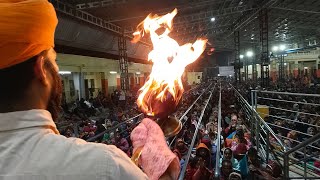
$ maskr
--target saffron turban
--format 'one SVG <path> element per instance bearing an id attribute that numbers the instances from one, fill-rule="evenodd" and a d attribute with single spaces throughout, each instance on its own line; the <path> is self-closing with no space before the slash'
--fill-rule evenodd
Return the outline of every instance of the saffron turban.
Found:
<path id="1" fill-rule="evenodd" d="M 23 62 L 37 55 L 43 51 L 54 47 L 54 32 L 58 22 L 55 10 L 51 3 L 46 0 L 0 0 L 0 69 L 6 68 Z"/>

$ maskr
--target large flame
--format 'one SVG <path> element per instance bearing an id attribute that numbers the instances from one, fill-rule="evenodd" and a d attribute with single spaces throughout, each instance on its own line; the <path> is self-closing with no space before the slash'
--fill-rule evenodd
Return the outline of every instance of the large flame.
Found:
<path id="1" fill-rule="evenodd" d="M 198 39 L 192 44 L 188 43 L 181 46 L 173 39 L 169 37 L 169 34 L 172 30 L 172 21 L 177 12 L 175 8 L 172 12 L 162 16 L 148 14 L 147 18 L 138 25 L 137 31 L 133 33 L 134 37 L 133 42 L 137 42 L 145 33 L 149 34 L 153 45 L 153 49 L 148 56 L 148 60 L 152 60 L 153 64 L 152 70 L 148 80 L 140 90 L 139 96 L 137 100 L 137 104 L 141 110 L 149 115 L 158 116 L 161 112 L 170 111 L 174 112 L 174 109 L 178 104 L 184 90 L 182 85 L 181 78 L 187 65 L 194 62 L 202 54 L 205 49 L 207 40 L 205 39 Z M 162 33 L 157 32 L 162 30 Z"/>

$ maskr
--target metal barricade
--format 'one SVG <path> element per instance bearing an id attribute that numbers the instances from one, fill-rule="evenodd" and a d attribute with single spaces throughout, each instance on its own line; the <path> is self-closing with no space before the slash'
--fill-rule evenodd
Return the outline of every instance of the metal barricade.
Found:
<path id="1" fill-rule="evenodd" d="M 93 142 L 95 141 L 102 136 L 104 136 L 104 134 L 112 132 L 115 132 L 120 126 L 129 122 L 136 118 L 137 118 L 143 115 L 143 113 L 141 113 L 137 115 L 122 122 L 113 127 L 102 132 L 86 140 L 88 142 Z M 119 133 L 121 134 L 125 131 L 128 131 L 128 127 L 127 129 Z M 134 124 L 136 124 L 136 125 L 140 123 L 138 122 Z"/>
<path id="2" fill-rule="evenodd" d="M 222 131 L 221 124 L 221 119 L 222 121 L 221 112 L 221 83 L 220 86 L 219 96 L 218 113 L 218 119 L 217 136 L 217 148 L 216 159 L 215 172 L 214 177 L 215 175 L 215 179 L 219 179 L 220 177 L 220 164 L 219 164 L 221 156 L 221 129 Z"/>
<path id="3" fill-rule="evenodd" d="M 279 144 L 272 142 L 271 145 L 275 148 L 274 152 L 276 157 L 281 158 L 281 163 L 283 164 L 284 176 L 285 179 L 319 179 L 320 168 L 314 166 L 314 162 L 320 162 L 319 156 L 320 154 L 320 143 L 319 139 L 320 135 L 315 133 L 320 131 L 320 116 L 318 113 L 320 109 L 320 95 L 316 94 L 291 93 L 287 92 L 264 91 L 254 90 L 251 93 L 251 100 L 253 109 L 256 109 L 262 106 L 269 108 L 269 113 L 259 112 L 258 115 L 266 117 L 264 122 L 270 127 L 271 127 L 284 144 L 286 148 L 282 151 L 276 148 Z M 256 139 L 259 145 L 261 141 Z M 290 171 L 294 171 L 294 173 L 289 173 Z M 280 147 L 284 147 L 282 144 Z"/>
<path id="4" fill-rule="evenodd" d="M 187 166 L 189 162 L 193 147 L 194 147 L 195 143 L 198 133 L 201 122 L 208 105 L 210 101 L 212 96 L 212 92 L 215 90 L 213 89 L 214 90 L 210 91 L 209 96 L 203 109 L 202 109 L 200 117 L 197 123 L 197 125 L 191 142 L 190 146 L 188 150 L 187 156 L 183 168 L 182 166 L 182 171 L 181 171 L 178 179 L 181 180 L 183 180 L 185 176 Z M 213 87 L 215 88 L 216 86 Z"/>
<path id="5" fill-rule="evenodd" d="M 236 97 L 246 116 L 246 122 L 252 133 L 251 137 L 252 142 L 256 145 L 257 149 L 266 164 L 270 159 L 276 160 L 282 168 L 283 172 L 283 179 L 319 179 L 320 169 L 309 163 L 312 162 L 320 162 L 319 155 L 320 145 L 319 141 L 320 137 L 320 133 L 316 134 L 309 132 L 310 128 L 315 132 L 320 130 L 319 114 L 317 114 L 320 104 L 320 95 L 314 94 L 308 94 L 281 92 L 266 91 L 252 90 L 249 98 L 251 102 L 251 106 L 236 88 L 233 87 Z M 315 117 L 315 121 L 310 122 L 306 121 L 306 117 Z M 269 111 L 258 109 L 262 107 L 268 107 Z M 313 106 L 315 108 L 309 108 Z M 297 138 L 298 134 L 300 138 Z M 261 118 L 261 116 L 266 118 Z"/>
<path id="6" fill-rule="evenodd" d="M 197 98 L 189 107 L 183 114 L 179 119 L 179 121 L 183 122 L 182 123 L 182 127 L 184 127 L 184 126 L 187 121 L 188 120 L 184 120 L 184 118 L 190 111 L 202 96 L 212 85 L 212 82 Z M 172 146 L 175 141 L 177 137 L 176 135 L 169 144 L 169 147 L 172 148 Z M 191 91 L 195 90 L 196 89 L 192 89 Z M 213 90 L 215 87 L 214 85 Z"/>
<path id="7" fill-rule="evenodd" d="M 234 90 L 234 93 L 237 99 L 237 101 L 240 105 L 245 114 L 245 122 L 251 131 L 251 140 L 256 146 L 257 151 L 259 152 L 262 157 L 262 160 L 266 163 L 268 162 L 270 157 L 272 157 L 280 164 L 280 160 L 274 155 L 272 156 L 271 153 L 273 153 L 271 144 L 270 139 L 272 139 L 275 144 L 279 145 L 278 147 L 279 151 L 284 152 L 288 149 L 287 148 L 283 142 L 276 134 L 268 124 L 263 120 L 255 109 L 256 105 L 255 99 L 251 97 L 252 102 L 253 106 L 251 106 L 248 102 L 241 94 L 237 89 L 232 86 Z"/>

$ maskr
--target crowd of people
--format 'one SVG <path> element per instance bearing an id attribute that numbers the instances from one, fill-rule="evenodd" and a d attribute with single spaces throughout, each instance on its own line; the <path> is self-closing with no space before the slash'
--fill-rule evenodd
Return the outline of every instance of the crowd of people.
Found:
<path id="1" fill-rule="evenodd" d="M 223 84 L 221 88 L 222 97 L 229 97 L 227 98 L 222 98 L 221 105 L 221 136 L 218 137 L 218 111 L 219 89 L 216 82 L 208 89 L 210 82 L 198 85 L 185 93 L 174 116 L 181 120 L 183 124 L 183 128 L 176 137 L 167 139 L 168 144 L 172 150 L 180 160 L 181 170 L 185 166 L 187 166 L 184 179 L 213 179 L 217 163 L 219 164 L 219 171 L 221 179 L 281 179 L 282 175 L 282 171 L 280 166 L 276 161 L 271 161 L 267 164 L 263 164 L 254 145 L 251 141 L 251 134 L 246 115 L 233 96 L 233 89 L 227 84 Z M 68 137 L 78 137 L 86 140 L 115 145 L 123 151 L 130 157 L 132 154 L 132 146 L 130 138 L 130 134 L 133 129 L 144 117 L 143 115 L 135 116 L 140 113 L 134 101 L 136 94 L 130 92 L 130 97 L 126 96 L 127 101 L 123 102 L 119 99 L 121 92 L 115 92 L 108 98 L 104 97 L 100 94 L 95 98 L 86 101 L 82 99 L 62 114 L 59 127 L 62 133 Z M 293 147 L 302 141 L 310 137 L 319 131 L 319 117 L 317 113 L 319 110 L 319 106 L 315 106 L 295 104 L 290 108 L 287 102 L 273 103 L 272 101 L 263 99 L 277 99 L 315 104 L 319 101 L 319 99 L 306 97 L 302 98 L 296 96 L 269 94 L 262 96 L 261 103 L 270 106 L 270 115 L 265 118 L 272 128 L 283 140 L 288 147 Z M 250 91 L 250 81 L 246 85 L 242 84 L 236 88 L 248 99 L 251 98 Z M 198 124 L 199 129 L 194 146 L 188 163 L 185 162 L 187 158 L 189 149 Z M 307 149 L 312 154 L 319 153 L 318 149 L 320 144 L 318 143 Z M 196 102 L 189 111 L 185 114 L 190 106 L 200 95 L 202 95 Z M 320 163 L 311 159 L 309 161 L 318 167 Z M 218 138 L 221 140 L 221 149 L 217 149 Z M 216 162 L 216 156 L 218 152 L 221 156 L 220 160 Z M 213 91 L 212 96 L 208 104 L 208 98 L 211 91 Z M 278 108 L 292 110 L 285 113 Z M 306 112 L 316 115 L 312 117 L 302 112 Z M 295 158 L 301 158 L 301 154 L 296 153 Z M 277 116 L 281 118 L 273 118 L 272 115 Z M 294 121 L 303 122 L 300 124 Z M 203 112 L 202 119 L 200 117 Z"/>
<path id="2" fill-rule="evenodd" d="M 259 103 L 269 106 L 269 112 L 264 119 L 277 135 L 283 142 L 287 149 L 293 148 L 302 142 L 307 140 L 313 136 L 320 132 L 320 97 L 310 96 L 283 94 L 276 94 L 258 93 L 257 96 L 259 96 Z M 306 154 L 311 156 L 307 161 L 311 167 L 316 167 L 320 169 L 320 141 L 317 141 L 306 147 Z M 302 150 L 292 153 L 292 157 L 297 160 L 305 158 Z M 314 172 L 320 175 L 320 171 L 315 169 Z M 273 145 L 277 148 L 277 144 Z"/>
<path id="3" fill-rule="evenodd" d="M 135 96 L 134 92 L 128 92 L 125 94 L 120 90 L 116 90 L 109 96 L 105 96 L 101 93 L 96 97 L 86 100 L 82 98 L 81 100 L 68 105 L 65 103 L 63 106 L 63 112 L 57 122 L 58 128 L 62 135 L 69 137 L 77 137 L 89 141 L 107 144 L 111 144 L 116 146 L 130 156 L 132 149 L 132 145 L 130 139 L 130 133 L 137 124 L 143 117 L 138 110 L 134 97 Z"/>
<path id="4" fill-rule="evenodd" d="M 306 77 L 294 78 L 292 77 L 284 80 L 285 83 L 280 84 L 276 83 L 271 83 L 271 86 L 264 88 L 258 86 L 251 81 L 243 83 L 237 86 L 238 91 L 244 96 L 251 105 L 251 90 L 264 90 L 276 92 L 281 92 L 279 93 L 275 93 L 257 92 L 256 96 L 257 104 L 267 106 L 269 111 L 266 115 L 265 112 L 260 112 L 260 114 L 275 133 L 279 139 L 283 142 L 287 149 L 293 148 L 302 142 L 307 140 L 313 136 L 320 132 L 320 98 L 316 95 L 320 93 L 320 86 L 316 83 L 311 83 Z M 309 157 L 307 161 L 309 169 L 317 174 L 320 174 L 320 142 L 318 141 L 313 143 L 306 148 L 306 153 Z M 291 160 L 302 166 L 304 165 L 298 160 L 305 158 L 302 150 L 301 150 L 291 154 Z M 270 137 L 270 140 L 275 148 L 280 151 L 284 149 L 276 141 L 274 137 Z M 305 94 L 311 94 L 309 95 L 303 95 Z"/>
<path id="5" fill-rule="evenodd" d="M 218 136 L 218 110 L 219 88 L 215 89 L 213 96 L 205 111 L 201 122 L 198 121 L 202 110 L 206 101 L 200 101 L 184 118 L 186 121 L 184 128 L 176 140 L 173 150 L 180 159 L 181 167 L 187 166 L 184 178 L 189 180 L 200 179 L 213 179 L 215 170 L 220 174 L 220 179 L 281 179 L 281 167 L 275 162 L 273 161 L 263 166 L 257 151 L 249 139 L 251 134 L 248 127 L 245 123 L 245 116 L 241 109 L 237 104 L 234 98 L 229 95 L 233 95 L 233 90 L 226 84 L 221 86 L 222 97 L 231 97 L 229 98 L 222 98 L 221 105 L 221 132 L 220 137 L 216 137 Z M 199 122 L 199 132 L 197 135 L 195 144 L 188 164 L 185 164 L 188 149 L 190 148 L 190 144 L 196 128 L 198 124 Z M 221 149 L 217 149 L 218 145 L 218 138 L 220 139 Z M 217 153 L 219 153 L 220 160 L 216 162 Z M 219 169 L 215 169 L 218 162 Z"/>

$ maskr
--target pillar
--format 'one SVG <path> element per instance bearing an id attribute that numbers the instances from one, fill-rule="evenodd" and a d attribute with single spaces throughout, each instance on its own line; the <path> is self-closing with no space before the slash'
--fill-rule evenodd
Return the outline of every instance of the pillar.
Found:
<path id="1" fill-rule="evenodd" d="M 74 72 L 76 73 L 72 73 L 73 77 L 74 84 L 78 99 L 83 98 L 85 98 L 85 94 L 84 79 L 84 73 L 82 72 Z"/>
<path id="2" fill-rule="evenodd" d="M 297 61 L 295 61 L 294 64 L 293 74 L 295 78 L 298 77 L 299 73 L 299 62 Z"/>

